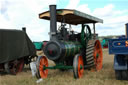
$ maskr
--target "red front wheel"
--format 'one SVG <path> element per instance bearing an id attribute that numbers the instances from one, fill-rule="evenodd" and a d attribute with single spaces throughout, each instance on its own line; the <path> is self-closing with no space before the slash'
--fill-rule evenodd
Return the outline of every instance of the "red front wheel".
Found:
<path id="1" fill-rule="evenodd" d="M 48 73 L 48 69 L 43 68 L 46 67 L 48 67 L 48 61 L 46 57 L 44 56 L 42 56 L 38 58 L 37 63 L 37 73 L 36 74 L 37 78 L 47 78 Z"/>
<path id="2" fill-rule="evenodd" d="M 73 64 L 73 69 L 74 77 L 77 78 L 81 78 L 83 76 L 84 68 L 83 59 L 82 55 L 78 54 L 74 57 Z"/>

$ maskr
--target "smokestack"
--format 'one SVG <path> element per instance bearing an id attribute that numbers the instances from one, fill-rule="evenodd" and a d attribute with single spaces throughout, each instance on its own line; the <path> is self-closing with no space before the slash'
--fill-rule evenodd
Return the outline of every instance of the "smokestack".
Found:
<path id="1" fill-rule="evenodd" d="M 128 38 L 128 23 L 125 24 L 126 34 L 126 38 Z"/>
<path id="2" fill-rule="evenodd" d="M 57 35 L 56 37 L 57 29 L 56 16 L 56 5 L 51 5 L 49 6 L 50 10 L 50 40 L 57 40 Z"/>

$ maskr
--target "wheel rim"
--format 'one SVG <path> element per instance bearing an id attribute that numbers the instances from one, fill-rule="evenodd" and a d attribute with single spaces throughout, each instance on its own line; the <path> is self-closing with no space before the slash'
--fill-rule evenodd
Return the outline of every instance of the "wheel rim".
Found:
<path id="1" fill-rule="evenodd" d="M 47 78 L 48 73 L 48 69 L 44 69 L 44 67 L 48 67 L 48 61 L 46 57 L 44 55 L 40 60 L 39 67 L 39 71 L 41 78 Z"/>
<path id="2" fill-rule="evenodd" d="M 17 64 L 18 66 L 17 62 L 14 61 L 12 62 L 10 67 L 11 67 L 10 69 L 10 73 L 16 75 L 18 73 L 17 69 L 18 71 L 18 67 Z"/>
<path id="3" fill-rule="evenodd" d="M 9 62 L 8 67 L 9 72 L 8 70 L 8 72 L 14 75 L 15 75 L 20 72 L 21 72 L 24 66 L 24 59 L 18 59 L 20 60 L 15 60 L 11 62 Z"/>
<path id="4" fill-rule="evenodd" d="M 24 59 L 20 59 L 18 64 L 17 65 L 17 72 L 21 72 L 24 66 Z"/>
<path id="5" fill-rule="evenodd" d="M 102 52 L 102 48 L 99 40 L 97 40 L 94 47 L 94 55 L 93 53 L 94 57 L 94 61 L 96 70 L 101 70 L 102 68 L 102 63 L 103 57 Z"/>
<path id="6" fill-rule="evenodd" d="M 78 76 L 80 79 L 83 75 L 84 69 L 83 59 L 82 56 L 79 56 L 78 61 Z"/>

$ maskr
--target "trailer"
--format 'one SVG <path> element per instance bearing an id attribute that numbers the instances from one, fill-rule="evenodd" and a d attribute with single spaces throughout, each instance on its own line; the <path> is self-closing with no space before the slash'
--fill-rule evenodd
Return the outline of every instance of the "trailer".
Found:
<path id="1" fill-rule="evenodd" d="M 40 56 L 37 61 L 37 74 L 36 72 L 37 78 L 47 78 L 48 73 L 48 69 L 60 69 L 60 71 L 68 70 L 69 69 L 73 69 L 74 78 L 81 78 L 83 75 L 84 69 L 90 69 L 101 70 L 102 68 L 102 61 L 103 57 L 102 52 L 102 48 L 99 40 L 96 39 L 95 27 L 95 23 L 103 23 L 103 20 L 87 14 L 76 10 L 66 9 L 56 9 L 56 5 L 50 5 L 50 10 L 39 14 L 39 18 L 41 19 L 50 20 L 50 29 L 49 36 L 50 34 L 50 39 L 44 47 L 43 51 L 44 51 L 45 56 Z M 72 30 L 71 25 L 81 25 L 81 32 L 76 32 Z M 49 66 L 48 63 L 48 59 L 54 61 L 56 65 L 54 66 Z M 90 28 L 89 23 L 92 23 L 93 27 L 93 32 Z M 61 22 L 61 26 L 57 28 L 57 22 Z M 69 27 L 66 26 L 69 25 Z"/>
<path id="2" fill-rule="evenodd" d="M 128 23 L 124 26 L 126 26 L 126 35 L 124 36 L 122 36 L 117 39 L 110 39 L 109 42 L 109 54 L 114 54 L 114 67 L 116 79 L 121 80 L 128 80 Z"/>
<path id="3" fill-rule="evenodd" d="M 24 66 L 24 64 L 28 64 L 30 63 L 32 58 L 37 57 L 36 55 L 36 51 L 35 47 L 32 42 L 29 38 L 27 34 L 26 33 L 26 28 L 23 28 L 23 30 L 4 29 L 0 29 L 0 71 L 5 71 L 10 74 L 16 74 L 22 71 L 22 70 Z"/>

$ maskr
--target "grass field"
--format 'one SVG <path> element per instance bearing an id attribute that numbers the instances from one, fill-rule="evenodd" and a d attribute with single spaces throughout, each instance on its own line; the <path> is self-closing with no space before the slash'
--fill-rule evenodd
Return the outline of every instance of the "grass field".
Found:
<path id="1" fill-rule="evenodd" d="M 116 81 L 114 72 L 113 67 L 113 55 L 109 55 L 107 49 L 104 49 L 103 52 L 103 68 L 102 70 L 97 72 L 93 72 L 85 70 L 84 72 L 84 76 L 80 79 L 77 79 L 77 80 L 73 78 L 73 74 L 72 70 L 67 71 L 63 72 L 62 72 L 58 70 L 49 70 L 48 78 L 44 79 L 43 81 L 38 84 L 36 84 L 36 79 L 37 81 L 36 77 L 32 77 L 31 72 L 28 68 L 25 68 L 24 71 L 15 76 L 14 75 L 0 74 L 0 85 L 128 85 L 128 81 L 123 81 L 117 80 Z"/>

